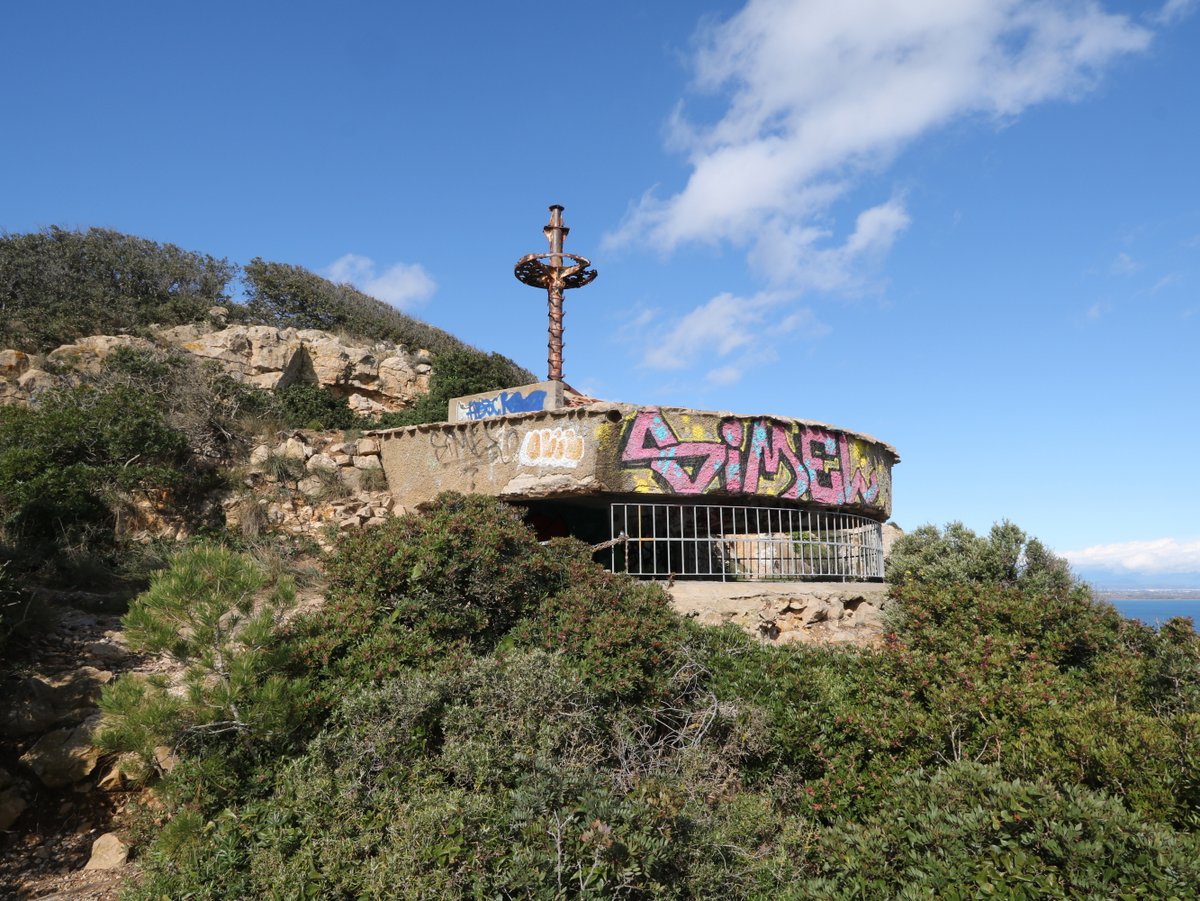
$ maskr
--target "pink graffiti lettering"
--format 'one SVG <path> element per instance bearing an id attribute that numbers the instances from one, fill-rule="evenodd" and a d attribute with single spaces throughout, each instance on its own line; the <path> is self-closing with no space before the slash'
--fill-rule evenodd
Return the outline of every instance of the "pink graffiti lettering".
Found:
<path id="1" fill-rule="evenodd" d="M 672 490 L 686 494 L 704 493 L 712 483 L 726 461 L 725 447 L 715 442 L 681 442 L 657 411 L 645 411 L 637 416 L 627 437 L 621 458 L 623 462 L 648 461 L 651 469 L 663 477 Z M 680 463 L 695 460 L 698 464 L 690 476 Z"/>
<path id="2" fill-rule="evenodd" d="M 648 469 L 656 475 L 664 488 L 678 494 L 727 493 L 765 494 L 832 505 L 876 502 L 880 493 L 880 472 L 855 466 L 847 436 L 815 427 L 783 423 L 767 418 L 746 420 L 730 417 L 720 421 L 717 440 L 681 441 L 660 410 L 652 408 L 640 411 L 629 423 L 621 444 L 620 463 L 627 469 Z"/>
<path id="3" fill-rule="evenodd" d="M 778 476 L 781 462 L 785 463 L 791 475 L 782 491 L 775 492 L 781 496 L 796 499 L 808 488 L 809 480 L 790 443 L 789 438 L 783 426 L 760 420 L 753 423 L 747 456 L 744 484 L 744 490 L 749 493 L 759 493 L 760 472 L 772 477 Z"/>

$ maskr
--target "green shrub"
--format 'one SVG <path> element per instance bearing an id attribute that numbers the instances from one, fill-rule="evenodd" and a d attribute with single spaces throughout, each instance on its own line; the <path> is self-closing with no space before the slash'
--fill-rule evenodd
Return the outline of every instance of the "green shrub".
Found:
<path id="1" fill-rule="evenodd" d="M 687 847 L 682 797 L 664 785 L 647 785 L 627 793 L 614 791 L 592 765 L 600 751 L 603 719 L 588 692 L 550 654 L 526 652 L 474 662 L 461 670 L 434 674 L 410 673 L 381 685 L 355 688 L 343 700 L 328 726 L 303 756 L 282 771 L 273 796 L 173 831 L 174 856 L 152 848 L 142 897 L 187 895 L 198 890 L 213 896 L 348 898 L 389 896 L 401 888 L 407 897 L 653 898 L 671 896 Z M 236 849 L 225 862 L 186 845 L 200 835 L 204 852 Z"/>
<path id="2" fill-rule="evenodd" d="M 249 557 L 217 545 L 197 544 L 175 554 L 167 570 L 156 573 L 148 590 L 134 600 L 122 623 L 131 650 L 163 657 L 183 667 L 182 692 L 174 692 L 163 677 L 127 675 L 106 686 L 100 703 L 106 717 L 96 741 L 109 751 L 133 751 L 152 763 L 156 746 L 184 747 L 283 746 L 299 723 L 306 692 L 303 678 L 290 678 L 282 671 L 285 658 L 276 638 L 281 615 L 294 604 L 294 590 L 289 577 L 271 581 Z"/>
<path id="3" fill-rule="evenodd" d="M 326 607 L 296 627 L 296 635 L 304 656 L 359 678 L 376 679 L 414 665 L 426 665 L 470 649 L 482 650 L 491 647 L 552 587 L 555 567 L 518 511 L 496 499 L 447 493 L 439 496 L 425 513 L 391 518 L 377 527 L 344 537 L 327 565 L 330 587 Z"/>
<path id="4" fill-rule="evenodd" d="M 926 586 L 986 583 L 1018 586 L 1023 589 L 1056 592 L 1068 591 L 1074 584 L 1067 561 L 1055 556 L 1037 539 L 1027 537 L 1024 532 L 1010 522 L 995 524 L 987 537 L 978 536 L 959 522 L 951 523 L 942 531 L 931 525 L 922 526 L 897 540 L 886 561 L 886 579 L 893 586 L 913 581 Z"/>
<path id="5" fill-rule="evenodd" d="M 228 261 L 104 229 L 93 228 L 83 232 L 51 227 L 41 232 L 0 236 L 0 347 L 40 353 L 89 335 L 112 334 L 156 324 L 168 326 L 204 320 L 213 304 L 228 305 L 227 287 L 237 268 Z"/>
<path id="6" fill-rule="evenodd" d="M 361 427 L 367 422 L 351 410 L 345 399 L 336 396 L 325 386 L 297 382 L 275 391 L 268 408 L 284 427 L 318 430 L 337 430 Z"/>
<path id="7" fill-rule="evenodd" d="M 590 548 L 572 539 L 553 539 L 549 552 L 566 564 L 562 588 L 549 594 L 514 631 L 515 641 L 563 653 L 568 664 L 583 681 L 603 697 L 630 701 L 645 700 L 666 690 L 682 661 L 680 651 L 687 634 L 682 619 L 671 609 L 668 595 L 657 584 L 640 582 L 605 571 L 592 562 Z"/>
<path id="8" fill-rule="evenodd" d="M 1061 790 L 1041 780 L 1007 780 L 994 768 L 966 762 L 953 764 L 936 772 L 913 771 L 898 778 L 889 803 L 857 822 L 847 822 L 822 833 L 811 857 L 820 875 L 785 895 L 794 898 L 876 898 L 891 897 L 965 899 L 982 897 L 1035 898 L 1050 897 L 1191 898 L 1200 884 L 1199 841 L 1134 815 L 1113 797 L 1074 786 Z"/>
<path id="9" fill-rule="evenodd" d="M 144 489 L 185 490 L 195 479 L 188 466 L 189 450 L 186 436 L 166 423 L 152 394 L 128 386 L 104 391 L 85 386 L 47 395 L 37 408 L 0 407 L 0 513 L 5 531 L 13 541 L 60 546 L 87 543 L 101 547 L 111 545 L 113 512 L 108 499 L 116 492 Z"/>

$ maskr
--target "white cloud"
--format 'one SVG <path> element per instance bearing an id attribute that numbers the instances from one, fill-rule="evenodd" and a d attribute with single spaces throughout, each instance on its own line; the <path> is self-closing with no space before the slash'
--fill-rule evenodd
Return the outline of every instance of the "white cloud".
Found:
<path id="1" fill-rule="evenodd" d="M 1197 0 L 1166 0 L 1162 7 L 1150 16 L 1153 21 L 1160 24 L 1171 24 L 1192 13 L 1197 7 Z"/>
<path id="2" fill-rule="evenodd" d="M 1089 307 L 1085 314 L 1088 321 L 1096 321 L 1100 319 L 1108 309 L 1107 306 L 1098 302 Z"/>
<path id="3" fill-rule="evenodd" d="M 1155 294 L 1164 289 L 1173 286 L 1182 282 L 1182 276 L 1177 273 L 1170 273 L 1159 278 L 1153 286 L 1149 290 L 1149 294 Z"/>
<path id="4" fill-rule="evenodd" d="M 1080 95 L 1117 56 L 1146 48 L 1151 31 L 1085 0 L 844 0 L 836 4 L 817 0 L 751 0 L 739 13 L 702 31 L 694 61 L 696 86 L 727 98 L 726 110 L 714 123 L 692 123 L 680 105 L 669 124 L 669 143 L 687 153 L 692 173 L 682 191 L 662 199 L 649 192 L 608 240 L 610 246 L 642 241 L 667 251 L 687 242 L 728 242 L 748 248 L 753 266 L 775 286 L 833 291 L 860 287 L 859 269 L 871 256 L 886 251 L 909 221 L 902 199 L 894 199 L 860 213 L 854 233 L 839 241 L 822 222 L 863 172 L 881 167 L 918 137 L 957 118 L 978 114 L 1004 122 L 1035 103 Z"/>
<path id="5" fill-rule="evenodd" d="M 1164 538 L 1114 544 L 1100 545 L 1059 553 L 1077 568 L 1091 568 L 1159 574 L 1200 572 L 1200 539 L 1184 539 Z"/>
<path id="6" fill-rule="evenodd" d="M 651 335 L 645 345 L 642 364 L 653 369 L 682 369 L 696 364 L 710 367 L 705 377 L 710 383 L 724 385 L 735 383 L 750 369 L 777 358 L 772 345 L 785 335 L 798 334 L 807 338 L 824 337 L 830 330 L 808 309 L 790 309 L 785 304 L 786 296 L 766 292 L 743 298 L 724 292 L 692 310 L 672 325 Z"/>
<path id="7" fill-rule="evenodd" d="M 645 365 L 660 369 L 678 369 L 690 365 L 698 356 L 713 354 L 723 356 L 752 342 L 755 328 L 762 318 L 762 310 L 768 303 L 761 298 L 739 298 L 727 292 L 714 297 L 679 320 L 669 332 L 651 343 L 644 357 Z"/>
<path id="8" fill-rule="evenodd" d="M 1120 252 L 1110 265 L 1110 273 L 1118 275 L 1130 275 L 1137 272 L 1142 268 L 1142 264 L 1125 252 Z"/>
<path id="9" fill-rule="evenodd" d="M 419 264 L 395 263 L 380 271 L 373 259 L 364 256 L 348 253 L 331 263 L 324 273 L 332 280 L 341 283 L 350 283 L 365 293 L 384 301 L 399 309 L 407 309 L 429 299 L 435 293 L 437 285 L 431 275 Z"/>

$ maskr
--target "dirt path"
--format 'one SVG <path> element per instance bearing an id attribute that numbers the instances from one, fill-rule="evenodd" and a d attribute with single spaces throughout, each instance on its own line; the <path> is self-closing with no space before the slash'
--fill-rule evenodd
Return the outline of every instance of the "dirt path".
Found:
<path id="1" fill-rule="evenodd" d="M 21 757 L 49 731 L 83 720 L 94 711 L 100 685 L 124 671 L 154 668 L 152 661 L 129 653 L 120 640 L 120 618 L 125 598 L 77 593 L 42 599 L 58 609 L 58 622 L 23 646 L 10 646 L 4 672 L 0 679 L 5 722 L 0 734 L 0 767 L 15 779 L 26 806 L 6 832 L 0 833 L 0 899 L 116 899 L 120 881 L 134 870 L 133 864 L 109 870 L 84 870 L 96 839 L 110 830 L 135 793 L 119 786 L 101 789 L 100 783 L 113 767 L 110 759 L 99 758 L 93 770 L 83 779 L 58 787 L 46 787 Z M 49 730 L 31 731 L 39 721 L 49 724 Z M 66 699 L 72 710 L 54 709 Z"/>

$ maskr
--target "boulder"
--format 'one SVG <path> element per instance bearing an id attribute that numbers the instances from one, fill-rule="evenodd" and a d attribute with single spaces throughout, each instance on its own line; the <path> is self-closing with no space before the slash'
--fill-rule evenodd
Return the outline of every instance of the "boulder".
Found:
<path id="1" fill-rule="evenodd" d="M 90 775 L 96 766 L 100 753 L 92 744 L 91 736 L 100 723 L 100 717 L 97 713 L 77 726 L 61 728 L 45 734 L 20 758 L 47 788 L 58 788 L 78 782 Z"/>
<path id="2" fill-rule="evenodd" d="M 323 453 L 317 453 L 310 457 L 306 464 L 306 469 L 311 472 L 323 471 L 327 472 L 336 471 L 339 467 L 338 463 L 331 457 Z"/>
<path id="3" fill-rule="evenodd" d="M 16 737 L 35 735 L 57 726 L 79 723 L 95 713 L 95 706 L 99 698 L 101 687 L 112 679 L 112 672 L 85 666 L 65 674 L 52 678 L 33 676 L 14 681 L 4 688 L 6 703 L 0 706 L 0 734 Z"/>
<path id="4" fill-rule="evenodd" d="M 116 834 L 110 832 L 102 835 L 93 843 L 90 857 L 84 868 L 85 870 L 108 869 L 113 869 L 124 865 L 128 861 L 129 847 Z"/>

